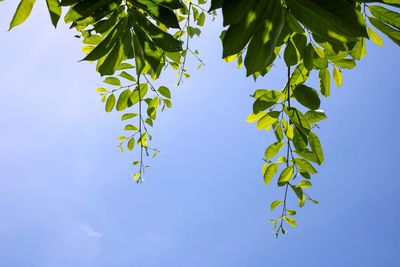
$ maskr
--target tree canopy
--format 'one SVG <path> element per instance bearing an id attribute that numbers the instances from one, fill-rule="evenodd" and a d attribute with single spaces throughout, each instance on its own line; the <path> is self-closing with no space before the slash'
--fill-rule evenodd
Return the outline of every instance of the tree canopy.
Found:
<path id="1" fill-rule="evenodd" d="M 121 111 L 121 120 L 126 122 L 124 129 L 128 134 L 118 137 L 120 150 L 138 151 L 133 164 L 136 170 L 132 178 L 140 184 L 147 168 L 145 161 L 146 156 L 157 156 L 158 150 L 151 145 L 152 136 L 149 130 L 154 125 L 158 112 L 172 106 L 170 86 L 154 84 L 167 67 L 177 72 L 177 85 L 190 76 L 186 67 L 188 57 L 194 58 L 198 63 L 198 69 L 204 65 L 198 51 L 190 46 L 190 39 L 199 35 L 207 17 L 213 18 L 221 11 L 226 29 L 221 33 L 223 51 L 222 58 L 228 62 L 236 61 L 238 68 L 245 67 L 247 76 L 259 79 L 268 74 L 278 58 L 282 58 L 287 70 L 287 77 L 280 89 L 255 89 L 253 95 L 254 103 L 247 121 L 255 124 L 258 130 L 271 132 L 275 139 L 265 150 L 262 173 L 265 184 L 270 184 L 275 176 L 277 186 L 283 188 L 283 197 L 270 203 L 270 210 L 281 209 L 277 217 L 271 221 L 277 235 L 286 233 L 285 225 L 298 226 L 293 216 L 297 213 L 287 202 L 287 194 L 292 193 L 298 197 L 298 207 L 303 207 L 306 202 L 319 203 L 305 192 L 312 187 L 311 176 L 317 173 L 316 167 L 324 163 L 324 153 L 317 133 L 319 123 L 328 117 L 321 108 L 321 98 L 330 96 L 331 81 L 339 88 L 342 84 L 342 69 L 354 69 L 358 63 L 366 54 L 366 41 L 370 40 L 380 47 L 384 43 L 377 30 L 400 46 L 400 15 L 397 11 L 400 6 L 400 0 L 363 1 L 351 0 L 251 0 L 212 0 L 209 6 L 206 0 L 191 1 L 171 0 L 46 0 L 51 22 L 56 27 L 62 15 L 62 10 L 67 10 L 63 21 L 78 32 L 76 38 L 81 38 L 83 43 L 84 61 L 96 62 L 96 70 L 101 76 L 105 76 L 103 85 L 97 89 L 106 112 Z M 24 22 L 29 16 L 36 0 L 21 0 L 11 21 L 9 30 Z M 313 88 L 307 81 L 313 72 L 319 77 L 319 88 Z"/>

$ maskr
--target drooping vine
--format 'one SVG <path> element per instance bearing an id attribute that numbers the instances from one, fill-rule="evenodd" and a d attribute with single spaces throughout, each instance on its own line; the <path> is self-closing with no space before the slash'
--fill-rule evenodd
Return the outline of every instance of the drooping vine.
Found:
<path id="1" fill-rule="evenodd" d="M 196 4 L 191 0 L 46 0 L 52 24 L 56 26 L 62 14 L 62 6 L 69 9 L 64 18 L 65 22 L 78 31 L 76 37 L 81 38 L 84 44 L 82 50 L 86 55 L 83 60 L 97 62 L 96 69 L 101 76 L 105 76 L 104 86 L 97 89 L 107 112 L 117 111 L 123 113 L 121 119 L 125 124 L 124 129 L 127 133 L 119 137 L 118 150 L 136 151 L 133 178 L 137 183 L 141 183 L 148 165 L 145 158 L 151 155 L 156 156 L 159 151 L 148 144 L 153 139 L 148 127 L 153 127 L 158 111 L 172 106 L 170 88 L 156 83 L 165 69 L 170 68 L 177 72 L 177 85 L 181 85 L 184 78 L 190 77 L 186 67 L 188 54 L 199 62 L 198 68 L 205 65 L 196 51 L 190 47 L 190 39 L 199 36 L 208 14 L 214 19 L 217 10 L 221 10 L 225 29 L 221 35 L 223 50 L 222 57 L 226 62 L 237 61 L 238 67 L 246 67 L 246 75 L 258 79 L 268 74 L 278 58 L 282 58 L 287 68 L 287 80 L 282 90 L 256 89 L 253 95 L 254 101 L 252 113 L 248 116 L 247 121 L 255 124 L 258 130 L 273 132 L 276 140 L 265 149 L 262 172 L 265 184 L 269 186 L 276 175 L 276 185 L 283 190 L 282 199 L 274 200 L 270 205 L 271 212 L 281 206 L 278 216 L 270 221 L 273 225 L 275 235 L 286 234 L 286 224 L 296 227 L 296 210 L 290 208 L 289 196 L 291 192 L 297 197 L 300 208 L 307 202 L 319 203 L 304 191 L 312 187 L 311 176 L 317 173 L 316 167 L 325 161 L 320 139 L 317 135 L 318 123 L 328 117 L 320 108 L 321 102 L 320 97 L 328 97 L 331 93 L 331 75 L 337 88 L 343 84 L 342 71 L 355 68 L 358 61 L 366 55 L 366 41 L 370 38 L 376 45 L 383 45 L 383 39 L 372 29 L 374 27 L 400 46 L 400 16 L 396 9 L 400 7 L 400 0 L 236 0 L 211 0 L 209 9 L 203 8 L 207 0 L 198 0 Z M 22 24 L 29 16 L 36 0 L 21 0 L 10 24 L 10 29 Z M 307 80 L 314 72 L 318 76 L 319 84 L 316 89 Z"/>

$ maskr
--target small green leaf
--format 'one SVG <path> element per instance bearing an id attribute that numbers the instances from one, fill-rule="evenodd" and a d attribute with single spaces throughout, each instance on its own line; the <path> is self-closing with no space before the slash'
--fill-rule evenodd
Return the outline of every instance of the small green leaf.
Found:
<path id="1" fill-rule="evenodd" d="M 316 174 L 317 172 L 315 168 L 306 160 L 301 158 L 294 158 L 293 161 L 296 166 L 302 171 L 308 172 L 308 173 L 312 174 Z"/>
<path id="2" fill-rule="evenodd" d="M 323 110 L 310 110 L 305 113 L 305 117 L 309 123 L 316 123 L 320 121 L 325 120 L 327 117 Z"/>
<path id="3" fill-rule="evenodd" d="M 276 200 L 272 202 L 270 206 L 270 210 L 272 211 L 282 203 L 282 201 L 280 200 Z"/>
<path id="4" fill-rule="evenodd" d="M 321 102 L 318 94 L 316 90 L 303 84 L 298 84 L 300 85 L 297 85 L 293 92 L 293 95 L 298 102 L 304 106 L 313 110 L 315 110 L 319 108 Z"/>
<path id="5" fill-rule="evenodd" d="M 47 5 L 51 20 L 54 27 L 56 27 L 60 17 L 61 16 L 62 8 L 60 5 L 59 0 L 46 0 Z"/>
<path id="6" fill-rule="evenodd" d="M 111 112 L 113 109 L 115 105 L 116 99 L 114 94 L 111 94 L 107 99 L 105 108 L 106 112 Z"/>
<path id="7" fill-rule="evenodd" d="M 328 69 L 322 69 L 324 70 L 320 70 L 319 73 L 320 89 L 323 96 L 328 97 L 330 94 L 330 74 Z"/>
<path id="8" fill-rule="evenodd" d="M 139 172 L 137 173 L 135 173 L 133 177 L 133 178 L 135 182 L 139 181 L 140 177 L 141 177 L 141 173 Z"/>
<path id="9" fill-rule="evenodd" d="M 314 49 L 312 44 L 310 43 L 309 43 L 306 48 L 304 53 L 303 62 L 305 68 L 309 71 L 311 71 L 313 67 Z"/>
<path id="10" fill-rule="evenodd" d="M 9 30 L 23 23 L 29 16 L 31 12 L 36 0 L 21 0 L 18 6 L 10 24 Z"/>
<path id="11" fill-rule="evenodd" d="M 253 123 L 257 121 L 267 113 L 264 112 L 260 112 L 256 114 L 252 114 L 248 115 L 247 119 L 245 120 L 249 123 Z"/>
<path id="12" fill-rule="evenodd" d="M 131 124 L 129 124 L 125 126 L 124 129 L 124 130 L 129 131 L 138 131 L 139 129 L 135 126 Z"/>
<path id="13" fill-rule="evenodd" d="M 375 43 L 375 44 L 379 46 L 383 46 L 384 44 L 384 42 L 382 38 L 374 31 L 369 27 L 367 27 L 368 34 L 370 38 L 371 41 Z"/>
<path id="14" fill-rule="evenodd" d="M 280 114 L 280 112 L 276 111 L 272 111 L 270 112 L 269 112 L 259 119 L 258 123 L 257 124 L 257 129 L 261 130 L 264 129 L 269 130 L 270 126 L 275 122 L 277 121 Z"/>
<path id="15" fill-rule="evenodd" d="M 133 113 L 125 113 L 127 114 L 123 114 L 121 118 L 122 121 L 130 119 L 135 117 L 139 114 Z"/>
<path id="16" fill-rule="evenodd" d="M 127 146 L 128 150 L 132 151 L 134 147 L 135 143 L 135 139 L 133 137 L 131 138 L 130 138 L 127 144 Z"/>
<path id="17" fill-rule="evenodd" d="M 312 183 L 311 182 L 307 180 L 302 180 L 304 181 L 300 181 L 298 184 L 299 187 L 302 188 L 310 188 L 312 187 Z"/>
<path id="18" fill-rule="evenodd" d="M 295 193 L 299 200 L 301 200 L 301 201 L 305 199 L 304 194 L 304 193 L 301 187 L 295 185 L 291 185 L 291 188 Z"/>
<path id="19" fill-rule="evenodd" d="M 283 218 L 290 226 L 295 227 L 297 226 L 297 223 L 295 219 L 291 217 L 288 216 L 284 216 Z"/>
<path id="20" fill-rule="evenodd" d="M 280 151 L 284 144 L 283 142 L 276 142 L 267 147 L 267 148 L 265 152 L 265 159 L 268 160 L 272 158 Z"/>
<path id="21" fill-rule="evenodd" d="M 310 144 L 312 151 L 317 157 L 320 163 L 321 161 L 321 164 L 324 160 L 324 157 L 322 147 L 319 139 L 317 135 L 312 132 L 311 131 L 309 136 L 310 140 Z"/>
<path id="22" fill-rule="evenodd" d="M 125 89 L 119 96 L 118 99 L 116 106 L 116 110 L 118 111 L 122 111 L 126 109 L 127 107 L 127 103 L 129 98 L 131 94 L 131 91 L 129 89 Z"/>
<path id="23" fill-rule="evenodd" d="M 107 93 L 108 91 L 108 90 L 102 87 L 100 87 L 96 89 L 96 92 L 99 93 Z"/>
<path id="24" fill-rule="evenodd" d="M 160 86 L 158 89 L 158 92 L 163 96 L 169 99 L 171 98 L 171 94 L 169 88 L 168 88 L 164 86 Z"/>
<path id="25" fill-rule="evenodd" d="M 102 82 L 116 86 L 121 86 L 121 83 L 119 79 L 115 77 L 108 77 Z"/>
<path id="26" fill-rule="evenodd" d="M 278 186 L 282 186 L 284 185 L 291 179 L 294 172 L 294 168 L 293 166 L 289 166 L 285 168 L 281 173 L 278 180 Z"/>
<path id="27" fill-rule="evenodd" d="M 133 82 L 137 82 L 136 78 L 131 75 L 128 73 L 124 71 L 123 71 L 118 75 L 128 80 Z"/>
<path id="28" fill-rule="evenodd" d="M 335 66 L 334 65 L 333 73 L 334 81 L 336 86 L 339 87 L 342 85 L 342 73 L 340 69 Z"/>
<path id="29" fill-rule="evenodd" d="M 295 210 L 291 210 L 289 209 L 285 211 L 290 215 L 296 215 L 296 211 Z"/>
<path id="30" fill-rule="evenodd" d="M 126 140 L 126 136 L 119 136 L 118 139 L 118 141 L 122 142 Z"/>
<path id="31" fill-rule="evenodd" d="M 284 107 L 284 110 L 285 112 L 296 126 L 297 126 L 300 131 L 302 131 L 307 136 L 311 128 L 309 123 L 307 120 L 301 112 L 295 108 L 291 107 L 290 108 L 286 107 Z"/>
<path id="32" fill-rule="evenodd" d="M 268 166 L 264 174 L 264 181 L 266 185 L 268 185 L 277 171 L 279 165 L 274 163 L 273 163 L 269 165 Z"/>

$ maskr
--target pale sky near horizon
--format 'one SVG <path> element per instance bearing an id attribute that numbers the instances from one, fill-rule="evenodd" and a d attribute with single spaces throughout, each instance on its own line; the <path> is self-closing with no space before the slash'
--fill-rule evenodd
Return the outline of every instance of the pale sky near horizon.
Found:
<path id="1" fill-rule="evenodd" d="M 39 1 L 27 23 L 7 33 L 9 22 L 16 4 L 13 0 L 0 4 L 0 60 L 1 98 L 0 116 L 0 267 L 61 267 L 152 266 L 197 267 L 288 266 L 399 266 L 400 237 L 399 226 L 400 177 L 397 171 L 399 146 L 398 69 L 400 49 L 386 38 L 384 48 L 369 44 L 366 57 L 354 71 L 344 71 L 343 88 L 332 87 L 331 97 L 322 99 L 322 107 L 330 118 L 320 125 L 319 133 L 325 152 L 326 163 L 319 167 L 319 174 L 312 178 L 314 187 L 308 192 L 320 201 L 320 205 L 309 205 L 297 210 L 298 228 L 289 228 L 289 234 L 276 240 L 271 232 L 272 226 L 264 221 L 275 216 L 269 209 L 269 202 L 282 196 L 282 188 L 264 186 L 260 172 L 264 150 L 271 138 L 244 121 L 251 110 L 252 100 L 249 96 L 255 88 L 281 89 L 286 72 L 278 66 L 269 76 L 255 83 L 233 64 L 221 61 L 220 23 L 209 23 L 200 39 L 194 42 L 206 64 L 204 68 L 191 72 L 192 77 L 179 88 L 172 86 L 177 79 L 172 75 L 162 77 L 162 83 L 171 86 L 173 97 L 173 108 L 162 113 L 157 119 L 153 132 L 153 142 L 162 152 L 152 163 L 141 186 L 132 182 L 131 153 L 118 153 L 116 137 L 123 133 L 118 113 L 106 114 L 95 90 L 103 81 L 94 70 L 94 64 L 79 61 L 82 57 L 80 40 L 73 38 L 74 33 L 61 23 L 57 31 L 52 28 L 43 1 Z"/>

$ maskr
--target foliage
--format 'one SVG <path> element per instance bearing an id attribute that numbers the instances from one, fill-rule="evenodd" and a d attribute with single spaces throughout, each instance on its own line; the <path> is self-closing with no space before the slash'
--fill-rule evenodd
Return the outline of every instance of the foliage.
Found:
<path id="1" fill-rule="evenodd" d="M 190 76 L 186 69 L 186 57 L 191 54 L 199 63 L 198 68 L 204 65 L 197 52 L 189 47 L 190 39 L 199 35 L 208 15 L 214 17 L 218 9 L 222 11 L 223 25 L 227 27 L 222 33 L 223 59 L 229 62 L 237 60 L 238 67 L 245 66 L 247 75 L 256 79 L 269 73 L 277 57 L 282 57 L 287 67 L 287 79 L 281 89 L 257 89 L 252 96 L 254 100 L 253 111 L 247 118 L 248 123 L 255 123 L 257 129 L 273 132 L 276 140 L 266 148 L 262 172 L 265 184 L 270 184 L 276 175 L 278 187 L 283 188 L 283 198 L 270 204 L 271 211 L 282 206 L 279 216 L 271 220 L 276 236 L 286 233 L 285 225 L 298 226 L 294 216 L 296 211 L 288 208 L 287 193 L 292 192 L 298 199 L 298 206 L 303 207 L 306 202 L 319 203 L 304 191 L 312 187 L 311 176 L 317 173 L 316 165 L 324 163 L 324 154 L 318 134 L 318 124 L 328 117 L 320 108 L 321 98 L 330 96 L 331 79 L 337 87 L 343 85 L 342 69 L 354 69 L 358 61 L 366 55 L 366 41 L 369 39 L 379 46 L 384 44 L 376 29 L 400 46 L 400 16 L 396 8 L 400 7 L 400 0 L 363 1 L 359 0 L 251 0 L 212 0 L 208 11 L 204 7 L 207 1 L 154 0 L 46 0 L 52 24 L 56 27 L 64 7 L 68 10 L 63 20 L 79 32 L 76 37 L 82 38 L 86 55 L 83 60 L 97 62 L 96 70 L 104 79 L 105 86 L 97 88 L 107 113 L 116 110 L 122 113 L 121 120 L 128 122 L 124 128 L 127 134 L 119 137 L 119 149 L 133 151 L 137 146 L 138 158 L 133 163 L 139 170 L 132 176 L 137 183 L 142 182 L 146 166 L 143 156 L 156 155 L 159 151 L 148 144 L 153 139 L 147 128 L 153 126 L 159 110 L 171 107 L 171 91 L 167 86 L 154 84 L 167 67 L 177 71 L 178 80 L 177 85 Z M 10 29 L 24 22 L 30 14 L 36 0 L 21 0 L 10 24 Z M 318 74 L 320 88 L 313 88 L 306 82 L 313 72 Z"/>

